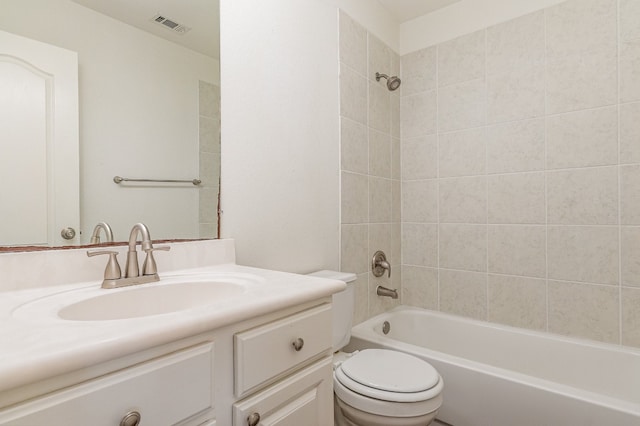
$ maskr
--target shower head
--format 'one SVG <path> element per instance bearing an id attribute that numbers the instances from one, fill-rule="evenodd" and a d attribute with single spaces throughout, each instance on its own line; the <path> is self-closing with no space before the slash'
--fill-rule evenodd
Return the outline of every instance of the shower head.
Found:
<path id="1" fill-rule="evenodd" d="M 385 78 L 387 81 L 387 86 L 388 90 L 393 91 L 394 91 L 399 88 L 401 84 L 401 80 L 397 76 L 393 76 L 389 77 L 388 75 L 376 72 L 376 81 L 380 81 L 380 78 Z"/>

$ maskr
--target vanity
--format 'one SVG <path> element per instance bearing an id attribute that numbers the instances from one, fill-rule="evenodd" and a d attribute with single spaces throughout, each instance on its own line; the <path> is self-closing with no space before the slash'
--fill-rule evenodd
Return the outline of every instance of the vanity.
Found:
<path id="1" fill-rule="evenodd" d="M 26 288 L 23 281 L 35 280 L 11 270 L 26 259 L 34 261 L 38 253 L 0 253 L 0 268 L 19 290 L 0 292 L 0 425 L 90 425 L 152 426 L 171 425 L 216 426 L 277 425 L 333 425 L 331 295 L 345 288 L 342 282 L 235 265 L 233 240 L 214 240 L 172 244 L 171 252 L 156 255 L 161 278 L 159 282 L 117 289 L 100 289 L 103 261 L 88 259 L 82 250 L 48 251 L 35 261 L 42 264 L 31 273 L 37 275 L 65 257 L 68 266 L 85 261 L 85 267 L 72 277 L 58 268 L 48 272 L 49 285 Z M 94 273 L 93 281 L 85 278 Z"/>

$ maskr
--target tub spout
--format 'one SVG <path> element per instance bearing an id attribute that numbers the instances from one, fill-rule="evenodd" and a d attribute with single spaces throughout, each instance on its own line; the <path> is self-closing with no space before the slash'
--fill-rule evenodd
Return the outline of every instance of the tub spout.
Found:
<path id="1" fill-rule="evenodd" d="M 398 299 L 398 296 L 397 289 L 391 289 L 381 286 L 377 286 L 376 291 L 377 296 L 390 297 L 393 299 Z"/>

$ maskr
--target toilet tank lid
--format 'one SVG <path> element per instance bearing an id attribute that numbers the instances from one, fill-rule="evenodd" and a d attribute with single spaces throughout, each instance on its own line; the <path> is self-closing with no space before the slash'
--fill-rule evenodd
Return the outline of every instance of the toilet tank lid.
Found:
<path id="1" fill-rule="evenodd" d="M 322 278 L 325 278 L 339 280 L 347 283 L 355 281 L 357 277 L 355 273 L 343 272 L 327 270 L 322 270 L 311 273 L 306 275 Z"/>

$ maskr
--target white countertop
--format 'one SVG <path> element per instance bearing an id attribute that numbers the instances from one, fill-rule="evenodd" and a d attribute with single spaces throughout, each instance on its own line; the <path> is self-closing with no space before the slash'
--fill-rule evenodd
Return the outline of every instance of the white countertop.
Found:
<path id="1" fill-rule="evenodd" d="M 345 283 L 338 281 L 240 266 L 232 263 L 188 269 L 184 269 L 160 274 L 161 279 L 192 274 L 209 274 L 213 277 L 222 274 L 247 274 L 253 278 L 248 292 L 240 296 L 209 305 L 165 314 L 129 319 L 102 321 L 71 321 L 57 318 L 55 312 L 65 303 L 71 303 L 78 294 L 75 290 L 91 287 L 96 289 L 91 293 L 121 291 L 125 289 L 100 289 L 101 281 L 96 281 L 3 292 L 0 298 L 0 392 L 154 347 L 282 309 L 328 296 L 345 288 Z M 57 300 L 49 305 L 42 299 L 63 292 L 70 292 L 68 300 L 65 296 L 54 297 L 48 300 Z M 35 314 L 28 312 L 36 299 L 43 310 Z M 141 286 L 152 286 L 160 283 L 149 283 Z"/>

